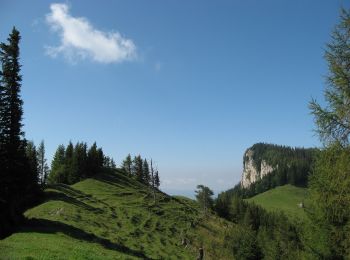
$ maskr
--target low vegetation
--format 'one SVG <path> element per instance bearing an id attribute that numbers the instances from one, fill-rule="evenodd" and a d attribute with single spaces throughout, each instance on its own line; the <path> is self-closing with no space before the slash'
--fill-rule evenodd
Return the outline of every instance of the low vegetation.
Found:
<path id="1" fill-rule="evenodd" d="M 45 191 L 46 199 L 43 203 L 25 212 L 26 222 L 17 232 L 0 242 L 1 256 L 7 259 L 29 258 L 42 259 L 62 259 L 66 258 L 93 259 L 114 259 L 120 257 L 130 259 L 134 258 L 153 259 L 165 258 L 169 259 L 191 259 L 197 256 L 199 247 L 203 246 L 207 259 L 232 259 L 229 250 L 223 250 L 223 246 L 226 228 L 232 225 L 228 222 L 213 215 L 204 216 L 196 202 L 183 197 L 171 197 L 158 191 L 155 204 L 149 187 L 127 176 L 124 172 L 108 171 L 72 185 L 58 184 L 49 186 Z"/>
<path id="2" fill-rule="evenodd" d="M 246 200 L 262 207 L 270 212 L 282 212 L 286 214 L 290 219 L 298 218 L 304 220 L 308 217 L 305 211 L 305 207 L 307 207 L 308 192 L 306 188 L 296 187 L 288 184 L 283 186 L 278 187 L 257 195 L 251 198 Z"/>

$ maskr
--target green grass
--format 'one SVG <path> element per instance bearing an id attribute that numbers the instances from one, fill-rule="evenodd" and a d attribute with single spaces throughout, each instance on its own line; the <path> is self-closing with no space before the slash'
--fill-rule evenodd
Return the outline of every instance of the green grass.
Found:
<path id="1" fill-rule="evenodd" d="M 223 248 L 225 229 L 232 224 L 212 215 L 204 218 L 195 201 L 182 197 L 171 197 L 161 192 L 157 192 L 157 203 L 155 203 L 148 187 L 120 173 L 114 173 L 104 173 L 94 178 L 85 180 L 71 186 L 61 184 L 52 186 L 45 190 L 46 199 L 43 203 L 25 212 L 26 222 L 18 231 L 0 242 L 0 259 L 193 259 L 197 256 L 198 248 L 204 244 L 206 259 L 233 259 Z M 181 240 L 185 237 L 189 243 L 187 247 L 181 245 Z"/>
<path id="2" fill-rule="evenodd" d="M 298 218 L 302 220 L 306 220 L 307 218 L 304 208 L 299 208 L 298 204 L 306 201 L 308 193 L 307 189 L 293 186 L 288 184 L 289 185 L 280 186 L 257 195 L 247 200 L 261 206 L 267 210 L 276 212 L 277 211 L 281 211 L 285 213 L 289 218 L 293 219 Z"/>

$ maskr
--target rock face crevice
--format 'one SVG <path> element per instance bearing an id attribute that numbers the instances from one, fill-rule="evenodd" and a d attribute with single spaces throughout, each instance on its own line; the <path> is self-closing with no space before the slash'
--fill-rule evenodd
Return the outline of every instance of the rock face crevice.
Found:
<path id="1" fill-rule="evenodd" d="M 261 160 L 260 165 L 257 165 L 258 163 L 254 161 L 254 151 L 250 149 L 249 149 L 245 152 L 244 156 L 244 160 L 243 171 L 241 181 L 241 185 L 243 188 L 247 188 L 253 183 L 254 183 L 259 180 L 266 175 L 270 173 L 275 169 L 264 160 Z"/>

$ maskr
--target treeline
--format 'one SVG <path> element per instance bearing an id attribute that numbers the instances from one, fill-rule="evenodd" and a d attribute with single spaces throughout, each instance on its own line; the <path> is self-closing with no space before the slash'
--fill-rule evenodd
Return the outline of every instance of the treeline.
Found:
<path id="1" fill-rule="evenodd" d="M 134 156 L 133 160 L 130 154 L 128 154 L 128 155 L 122 163 L 121 168 L 128 176 L 132 177 L 141 182 L 147 185 L 149 185 L 158 189 L 160 185 L 160 181 L 158 169 L 155 168 L 151 159 L 150 163 L 145 159 L 142 158 L 141 155 Z"/>
<path id="2" fill-rule="evenodd" d="M 97 147 L 96 142 L 90 147 L 84 142 L 77 142 L 74 146 L 71 141 L 67 146 L 59 145 L 54 155 L 51 165 L 51 171 L 48 177 L 48 183 L 53 184 L 58 183 L 73 184 L 82 180 L 92 177 L 106 169 L 116 170 L 117 168 L 113 158 L 105 155 L 101 147 Z M 141 155 L 136 156 L 132 159 L 130 153 L 122 163 L 120 171 L 121 170 L 127 175 L 145 184 L 150 185 L 153 187 L 159 188 L 160 184 L 159 173 L 157 169 L 154 169 L 153 162 L 149 165 L 148 161 L 140 156 Z"/>
<path id="3" fill-rule="evenodd" d="M 244 188 L 239 184 L 234 187 L 229 193 L 248 198 L 278 186 L 289 184 L 295 185 L 296 186 L 307 187 L 309 175 L 319 152 L 319 150 L 315 148 L 311 148 L 307 149 L 303 148 L 295 148 L 271 144 L 261 143 L 257 143 L 248 149 L 253 151 L 252 156 L 254 165 L 260 173 L 261 162 L 264 161 L 275 169 L 271 173 L 266 175 L 256 182 L 251 184 L 248 188 Z M 243 161 L 247 160 L 246 156 L 244 156 Z"/>
<path id="4" fill-rule="evenodd" d="M 54 155 L 51 165 L 51 171 L 48 180 L 50 184 L 57 183 L 73 184 L 79 181 L 93 176 L 100 172 L 104 168 L 108 168 L 115 169 L 116 165 L 113 159 L 109 157 L 104 155 L 102 148 L 98 148 L 95 142 L 90 148 L 85 142 L 79 142 L 74 145 L 70 141 L 66 148 L 64 145 L 59 145 Z"/>
<path id="5" fill-rule="evenodd" d="M 39 184 L 38 169 L 36 164 L 37 160 L 37 155 L 31 144 L 26 141 L 22 130 L 23 108 L 22 110 L 23 102 L 20 94 L 22 78 L 20 74 L 19 51 L 19 46 L 20 36 L 19 31 L 14 27 L 6 43 L 0 43 L 0 60 L 1 64 L 0 77 L 0 238 L 10 234 L 13 230 L 23 220 L 23 213 L 25 209 L 35 203 L 41 195 L 41 189 Z"/>
<path id="6" fill-rule="evenodd" d="M 307 256 L 303 245 L 301 241 L 301 237 L 298 226 L 294 224 L 282 213 L 271 213 L 252 203 L 249 203 L 236 196 L 227 198 L 227 203 L 223 203 L 222 198 L 216 200 L 215 209 L 219 216 L 223 217 L 237 224 L 228 230 L 225 238 L 224 247 L 230 249 L 235 259 L 300 259 Z"/>

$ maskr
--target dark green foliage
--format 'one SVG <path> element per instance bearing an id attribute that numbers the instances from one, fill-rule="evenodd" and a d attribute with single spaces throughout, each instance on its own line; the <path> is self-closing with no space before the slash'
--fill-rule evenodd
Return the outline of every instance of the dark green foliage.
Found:
<path id="1" fill-rule="evenodd" d="M 252 259 L 259 259 L 259 248 L 257 248 L 256 236 L 255 232 L 250 229 L 250 228 L 243 225 L 237 225 L 230 229 L 227 233 L 225 239 L 225 247 L 230 249 L 236 260 L 237 259 L 245 260 Z"/>
<path id="2" fill-rule="evenodd" d="M 143 176 L 143 182 L 147 184 L 149 184 L 151 179 L 149 166 L 147 161 L 148 160 L 144 159 L 142 168 Z"/>
<path id="3" fill-rule="evenodd" d="M 19 46 L 20 36 L 19 32 L 14 27 L 6 43 L 0 43 L 0 60 L 1 64 L 0 79 L 0 206 L 1 210 L 0 219 L 0 237 L 1 237 L 11 232 L 12 228 L 17 225 L 21 219 L 24 209 L 35 201 L 39 194 L 39 190 L 37 172 L 35 168 L 35 150 L 33 144 L 27 150 L 30 158 L 27 157 L 26 150 L 26 143 L 22 129 L 23 102 L 20 95 L 21 85 L 22 78 L 20 74 L 19 53 Z"/>
<path id="4" fill-rule="evenodd" d="M 158 190 L 160 186 L 160 181 L 158 169 L 156 172 L 155 170 L 154 181 L 154 185 Z"/>
<path id="5" fill-rule="evenodd" d="M 37 152 L 36 148 L 33 142 L 32 141 L 28 141 L 27 143 L 26 150 L 26 154 L 28 161 L 29 168 L 28 171 L 30 171 L 32 176 L 38 176 L 38 167 Z"/>
<path id="6" fill-rule="evenodd" d="M 213 207 L 213 205 L 214 201 L 212 197 L 214 195 L 213 191 L 210 188 L 203 185 L 197 185 L 196 196 L 196 198 L 198 202 L 206 215 L 210 209 L 211 210 Z"/>
<path id="7" fill-rule="evenodd" d="M 330 143 L 337 141 L 343 144 L 349 144 L 350 124 L 349 118 L 350 110 L 350 106 L 349 102 L 350 98 L 350 58 L 349 54 L 350 50 L 350 36 L 349 32 L 350 24 L 350 13 L 343 9 L 341 12 L 340 22 L 336 27 L 332 35 L 332 40 L 327 46 L 325 54 L 325 58 L 328 64 L 329 73 L 327 77 L 327 86 L 324 93 L 324 96 L 328 106 L 324 108 L 314 100 L 311 101 L 309 106 L 314 117 L 317 128 L 316 130 L 320 137 L 320 139 L 326 143 Z"/>
<path id="8" fill-rule="evenodd" d="M 116 169 L 116 165 L 113 158 L 111 158 L 108 156 L 104 156 L 103 167 L 106 168 L 115 170 Z"/>
<path id="9" fill-rule="evenodd" d="M 124 161 L 122 163 L 122 168 L 130 177 L 132 173 L 132 161 L 131 156 L 132 155 L 128 154 Z"/>
<path id="10" fill-rule="evenodd" d="M 63 183 L 66 181 L 65 166 L 65 149 L 64 145 L 59 145 L 54 155 L 54 157 L 51 164 L 51 170 L 50 174 L 48 178 L 49 183 Z"/>
<path id="11" fill-rule="evenodd" d="M 90 177 L 96 175 L 99 171 L 103 163 L 103 161 L 101 164 L 101 154 L 100 154 L 102 150 L 100 150 L 97 148 L 96 141 L 90 148 L 87 155 L 87 173 L 86 171 L 87 177 Z"/>
<path id="12" fill-rule="evenodd" d="M 138 181 L 142 182 L 144 181 L 143 178 L 144 177 L 143 172 L 143 161 L 140 155 L 136 156 L 135 156 L 132 163 L 132 170 L 133 176 L 135 176 Z"/>
<path id="13" fill-rule="evenodd" d="M 110 170 L 113 161 L 108 157 L 105 157 L 101 148 L 97 148 L 96 142 L 88 149 L 87 144 L 82 142 L 78 142 L 75 146 L 70 142 L 66 149 L 62 144 L 58 147 L 53 159 L 50 174 L 48 179 L 50 183 L 59 183 L 72 184 L 77 182 L 83 179 L 94 176 L 100 172 L 104 168 L 109 168 Z M 108 162 L 108 167 L 105 167 L 107 160 Z"/>
<path id="14" fill-rule="evenodd" d="M 322 230 L 326 238 L 321 237 L 315 239 L 321 239 L 320 243 L 323 243 L 323 247 L 330 248 L 328 254 L 340 258 L 350 255 L 350 241 L 349 237 L 350 217 L 350 179 L 349 175 L 350 171 L 350 147 L 342 147 L 340 143 L 335 143 L 323 151 L 316 163 L 313 175 L 311 177 L 310 191 L 312 202 L 312 211 L 308 213 L 319 231 Z"/>
<path id="15" fill-rule="evenodd" d="M 310 109 L 315 118 L 316 130 L 320 138 L 324 143 L 325 147 L 316 162 L 311 179 L 310 191 L 312 204 L 313 208 L 309 213 L 313 225 L 310 229 L 308 243 L 314 254 L 321 258 L 346 259 L 350 258 L 350 209 L 350 146 L 349 142 L 350 126 L 349 116 L 350 112 L 350 41 L 350 11 L 342 10 L 339 24 L 336 27 L 332 35 L 332 40 L 327 46 L 325 57 L 328 64 L 329 73 L 327 79 L 327 85 L 324 94 L 327 105 L 324 109 L 314 99 L 310 103 Z M 315 239 L 318 243 L 314 243 Z M 319 236 L 312 236 L 316 234 Z"/>
<path id="16" fill-rule="evenodd" d="M 47 164 L 47 160 L 45 156 L 45 148 L 44 141 L 42 140 L 39 145 L 38 149 L 37 150 L 38 171 L 39 177 L 39 181 L 41 185 L 45 185 L 47 183 L 47 179 L 49 172 L 49 168 Z"/>
<path id="17" fill-rule="evenodd" d="M 259 206 L 244 201 L 240 198 L 235 196 L 222 206 L 225 210 L 225 218 L 237 224 L 231 229 L 227 231 L 225 247 L 230 249 L 236 259 L 293 259 L 298 259 L 303 255 L 305 250 L 301 241 L 301 235 L 296 225 L 290 222 L 284 214 L 274 213 L 270 213 Z"/>

